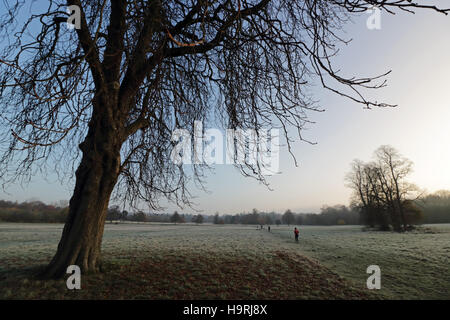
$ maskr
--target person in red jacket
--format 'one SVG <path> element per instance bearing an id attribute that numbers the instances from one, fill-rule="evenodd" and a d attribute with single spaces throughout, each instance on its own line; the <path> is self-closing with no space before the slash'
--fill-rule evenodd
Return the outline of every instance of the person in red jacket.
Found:
<path id="1" fill-rule="evenodd" d="M 299 233 L 299 229 L 298 231 L 297 227 L 294 228 L 295 241 L 298 242 Z"/>

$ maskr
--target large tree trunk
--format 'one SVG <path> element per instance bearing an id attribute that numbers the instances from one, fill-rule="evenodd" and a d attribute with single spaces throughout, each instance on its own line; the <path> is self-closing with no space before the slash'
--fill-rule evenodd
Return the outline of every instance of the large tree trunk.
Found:
<path id="1" fill-rule="evenodd" d="M 50 263 L 41 275 L 46 278 L 56 278 L 64 276 L 69 265 L 78 265 L 83 273 L 99 272 L 100 268 L 100 255 L 103 232 L 110 196 L 118 179 L 120 164 L 120 142 L 113 126 L 98 123 L 98 125 L 90 125 L 89 133 L 85 140 L 80 146 L 83 153 L 81 162 L 76 172 L 76 182 L 74 192 L 70 202 L 69 214 L 55 255 Z"/>

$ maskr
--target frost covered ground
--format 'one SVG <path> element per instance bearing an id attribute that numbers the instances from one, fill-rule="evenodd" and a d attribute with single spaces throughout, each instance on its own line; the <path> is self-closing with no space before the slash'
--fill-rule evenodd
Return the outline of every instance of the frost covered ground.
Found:
<path id="1" fill-rule="evenodd" d="M 366 285 L 367 274 L 365 269 L 370 265 L 378 265 L 381 270 L 381 288 L 380 293 L 391 299 L 450 299 L 450 224 L 440 224 L 436 225 L 426 225 L 416 231 L 404 233 L 399 233 L 372 231 L 361 231 L 361 226 L 301 227 L 299 253 L 318 260 L 324 265 L 353 282 L 357 287 Z M 287 238 L 291 231 L 284 228 L 280 230 L 273 230 L 276 235 Z"/>
<path id="2" fill-rule="evenodd" d="M 420 231 L 402 234 L 364 231 L 358 226 L 326 227 L 300 227 L 300 243 L 294 243 L 292 226 L 272 226 L 272 233 L 266 230 L 256 230 L 256 226 L 169 224 L 106 224 L 102 250 L 105 269 L 104 274 L 83 276 L 81 290 L 74 292 L 66 289 L 65 280 L 55 281 L 40 281 L 32 275 L 49 261 L 55 251 L 62 229 L 62 225 L 50 224 L 26 224 L 0 223 L 0 298 L 39 299 L 212 299 L 366 299 L 375 297 L 401 299 L 429 298 L 450 299 L 450 225 L 440 225 L 430 226 Z M 374 264 L 380 266 L 382 288 L 375 293 L 366 289 L 366 267 Z"/>

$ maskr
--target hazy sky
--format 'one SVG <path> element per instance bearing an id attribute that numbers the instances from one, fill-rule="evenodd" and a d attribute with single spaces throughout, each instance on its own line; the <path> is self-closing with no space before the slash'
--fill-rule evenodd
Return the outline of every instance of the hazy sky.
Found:
<path id="1" fill-rule="evenodd" d="M 295 211 L 318 211 L 322 205 L 347 204 L 351 193 L 344 185 L 344 177 L 353 158 L 369 160 L 377 147 L 389 143 L 414 162 L 414 171 L 410 180 L 430 192 L 442 189 L 450 189 L 450 39 L 450 16 L 422 11 L 414 15 L 403 13 L 393 16 L 383 13 L 381 17 L 381 30 L 369 30 L 366 26 L 367 15 L 362 16 L 346 27 L 347 37 L 354 40 L 347 46 L 342 48 L 336 61 L 346 75 L 373 76 L 392 69 L 392 73 L 388 77 L 388 87 L 373 92 L 369 96 L 380 101 L 397 104 L 398 108 L 389 108 L 368 110 L 350 101 L 318 88 L 313 91 L 327 112 L 310 114 L 314 122 L 304 134 L 305 138 L 315 141 L 316 145 L 296 143 L 293 150 L 300 166 L 295 167 L 294 162 L 286 150 L 282 150 L 280 157 L 281 174 L 269 178 L 273 191 L 268 190 L 253 179 L 243 178 L 232 165 L 218 165 L 207 180 L 208 195 L 196 190 L 198 208 L 207 213 L 230 213 L 248 211 L 252 209 L 282 211 L 289 208 Z M 62 185 L 53 177 L 47 177 L 49 181 L 37 175 L 33 182 L 24 188 L 13 186 L 8 189 L 8 193 L 0 192 L 0 199 L 17 200 L 21 201 L 36 197 L 46 202 L 70 198 L 73 185 Z M 175 208 L 171 206 L 166 210 L 171 211 Z"/>

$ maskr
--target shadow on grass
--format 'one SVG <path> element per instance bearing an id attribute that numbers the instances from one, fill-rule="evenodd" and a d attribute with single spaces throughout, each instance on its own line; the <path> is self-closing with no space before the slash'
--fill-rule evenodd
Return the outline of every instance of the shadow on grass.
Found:
<path id="1" fill-rule="evenodd" d="M 210 299 L 283 299 L 372 299 L 377 297 L 364 290 L 352 287 L 349 282 L 318 263 L 303 256 L 286 251 L 272 251 L 259 255 L 255 253 L 239 255 L 214 251 L 200 254 L 190 250 L 182 250 L 167 252 L 160 250 L 156 252 L 137 252 L 133 259 L 110 256 L 105 257 L 103 264 L 103 273 L 82 275 L 81 290 L 69 290 L 66 286 L 66 279 L 41 281 L 37 276 L 46 265 L 37 265 L 28 267 L 4 269 L 0 272 L 0 299 Z"/>

